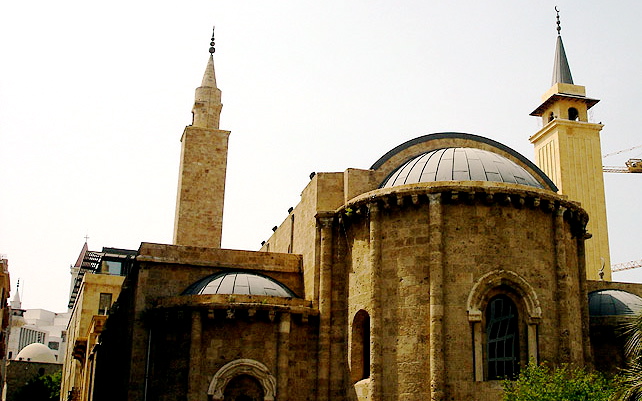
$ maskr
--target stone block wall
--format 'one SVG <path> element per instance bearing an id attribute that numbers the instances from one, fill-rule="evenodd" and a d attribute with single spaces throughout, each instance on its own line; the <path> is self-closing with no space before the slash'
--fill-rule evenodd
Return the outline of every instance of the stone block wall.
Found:
<path id="1" fill-rule="evenodd" d="M 257 272 L 270 277 L 286 285 L 297 294 L 304 295 L 300 255 L 143 243 L 140 248 L 135 271 L 127 278 L 126 289 L 118 302 L 123 307 L 107 323 L 105 349 L 108 354 L 114 346 L 128 362 L 129 371 L 125 372 L 129 399 L 140 399 L 145 392 L 154 399 L 173 400 L 181 393 L 194 400 L 206 397 L 212 378 L 222 366 L 234 361 L 249 359 L 265 365 L 280 386 L 281 399 L 287 400 L 288 390 L 314 397 L 314 387 L 317 345 L 316 339 L 318 323 L 317 313 L 305 299 L 241 295 L 181 295 L 191 284 L 218 272 L 234 270 Z M 96 387 L 105 388 L 107 378 L 103 375 Z M 109 355 L 112 364 L 118 364 L 123 358 Z M 117 347 L 127 342 L 132 347 Z"/>
<path id="2" fill-rule="evenodd" d="M 16 394 L 28 381 L 39 376 L 48 375 L 61 371 L 62 367 L 62 364 L 52 363 L 45 363 L 22 361 L 12 360 L 7 362 L 6 370 L 5 391 L 7 401 L 18 401 Z"/>
<path id="3" fill-rule="evenodd" d="M 220 247 L 221 243 L 227 157 L 229 131 L 191 126 L 187 126 L 181 139 L 182 146 L 174 231 L 174 244 L 207 247 Z"/>
<path id="4" fill-rule="evenodd" d="M 475 348 L 470 301 L 477 288 L 488 286 L 480 300 L 482 307 L 493 295 L 506 292 L 515 299 L 520 317 L 520 363 L 524 364 L 534 355 L 552 363 L 572 362 L 583 363 L 591 358 L 585 334 L 588 316 L 583 308 L 586 287 L 581 260 L 585 213 L 576 205 L 548 191 L 526 190 L 511 184 L 485 184 L 478 187 L 461 183 L 418 185 L 389 190 L 378 190 L 362 195 L 339 211 L 341 219 L 336 232 L 338 242 L 345 241 L 349 344 L 358 341 L 352 334 L 354 316 L 362 309 L 374 315 L 370 344 L 373 353 L 379 352 L 381 356 L 372 358 L 372 381 L 379 374 L 381 399 L 425 400 L 431 398 L 430 381 L 437 381 L 446 399 L 491 400 L 501 396 L 501 386 L 493 381 L 485 381 L 475 364 L 476 351 L 484 358 L 485 350 Z M 359 383 L 360 400 L 375 396 L 376 385 L 371 382 L 369 392 Z M 433 356 L 443 362 L 443 369 L 435 370 Z M 375 215 L 368 204 L 378 203 L 380 211 Z M 377 235 L 371 236 L 375 222 Z M 486 284 L 486 277 L 496 277 Z M 480 316 L 482 326 L 486 317 Z"/>

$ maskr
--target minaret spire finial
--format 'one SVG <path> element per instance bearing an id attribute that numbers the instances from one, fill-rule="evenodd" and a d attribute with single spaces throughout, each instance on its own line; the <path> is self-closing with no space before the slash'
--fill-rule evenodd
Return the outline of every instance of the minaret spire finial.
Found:
<path id="1" fill-rule="evenodd" d="M 554 86 L 556 83 L 573 84 L 573 81 L 570 69 L 562 41 L 561 34 L 561 27 L 559 15 L 559 10 L 557 6 L 555 7 L 557 22 L 557 31 L 558 33 L 555 54 L 554 67 L 552 83 Z"/>
<path id="2" fill-rule="evenodd" d="M 209 53 L 212 54 L 215 52 L 215 37 L 214 33 L 215 27 L 214 25 L 213 28 L 211 40 L 210 44 Z"/>

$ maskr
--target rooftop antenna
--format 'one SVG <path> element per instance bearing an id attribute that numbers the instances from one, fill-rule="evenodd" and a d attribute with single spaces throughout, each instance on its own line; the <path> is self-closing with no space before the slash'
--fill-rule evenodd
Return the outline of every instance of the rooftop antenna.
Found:
<path id="1" fill-rule="evenodd" d="M 562 35 L 561 34 L 561 26 L 560 21 L 559 10 L 557 6 L 555 6 L 557 24 L 557 28 L 558 36 Z"/>
<path id="2" fill-rule="evenodd" d="M 211 40 L 210 44 L 209 53 L 212 54 L 215 52 L 215 34 L 214 36 L 215 25 L 213 28 Z"/>

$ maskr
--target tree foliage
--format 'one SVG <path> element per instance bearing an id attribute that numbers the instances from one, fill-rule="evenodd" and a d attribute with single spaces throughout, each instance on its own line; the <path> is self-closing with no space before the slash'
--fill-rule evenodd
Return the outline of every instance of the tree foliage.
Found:
<path id="1" fill-rule="evenodd" d="M 622 372 L 622 385 L 616 393 L 614 400 L 625 401 L 638 401 L 642 400 L 642 314 L 638 313 L 632 319 L 630 323 L 626 325 L 625 334 L 628 337 L 625 345 L 625 351 L 627 358 L 627 366 Z"/>
<path id="2" fill-rule="evenodd" d="M 50 375 L 37 376 L 31 379 L 15 393 L 15 400 L 20 401 L 57 401 L 60 397 L 60 393 L 62 372 L 59 371 Z"/>
<path id="3" fill-rule="evenodd" d="M 503 401 L 608 401 L 620 384 L 618 378 L 610 379 L 598 372 L 590 372 L 582 368 L 568 365 L 564 365 L 558 368 L 552 368 L 548 365 L 531 363 L 522 370 L 516 380 L 506 380 L 502 383 L 505 391 Z"/>

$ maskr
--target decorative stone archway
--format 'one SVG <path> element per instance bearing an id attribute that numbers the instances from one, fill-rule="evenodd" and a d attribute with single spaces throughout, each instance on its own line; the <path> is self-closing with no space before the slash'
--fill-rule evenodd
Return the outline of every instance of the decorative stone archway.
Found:
<path id="1" fill-rule="evenodd" d="M 207 394 L 215 401 L 220 401 L 224 400 L 224 392 L 227 385 L 234 377 L 241 375 L 248 375 L 253 377 L 260 383 L 263 388 L 264 394 L 264 401 L 274 401 L 276 396 L 276 378 L 271 374 L 265 365 L 255 360 L 249 359 L 238 359 L 228 363 L 219 369 L 213 377 L 210 383 Z"/>
<path id="2" fill-rule="evenodd" d="M 495 270 L 484 275 L 475 283 L 469 294 L 467 305 L 467 309 L 469 321 L 481 321 L 482 313 L 481 309 L 486 295 L 491 289 L 504 285 L 508 286 L 518 293 L 525 305 L 529 320 L 534 321 L 541 319 L 542 310 L 537 296 L 532 286 L 522 277 L 518 274 L 514 272 L 506 270 Z"/>

